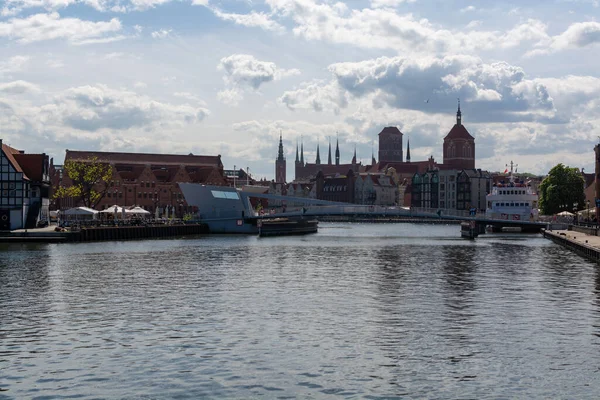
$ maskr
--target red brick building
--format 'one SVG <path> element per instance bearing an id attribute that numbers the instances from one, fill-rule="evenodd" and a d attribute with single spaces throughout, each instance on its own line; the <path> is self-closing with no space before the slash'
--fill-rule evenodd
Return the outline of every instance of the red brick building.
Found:
<path id="1" fill-rule="evenodd" d="M 175 206 L 175 216 L 180 217 L 190 211 L 178 186 L 178 182 L 190 182 L 224 186 L 228 186 L 220 156 L 209 156 L 162 154 L 132 153 L 89 151 L 76 151 L 66 150 L 65 161 L 84 161 L 95 158 L 112 166 L 113 177 L 105 196 L 95 208 L 101 210 L 116 204 L 120 206 L 139 206 L 154 214 L 157 207 L 161 216 L 166 206 L 171 210 Z M 78 206 L 73 199 L 65 199 L 56 206 L 62 209 Z M 68 186 L 70 180 L 63 172 L 62 177 L 62 184 Z M 56 184 L 57 178 L 52 181 Z"/>

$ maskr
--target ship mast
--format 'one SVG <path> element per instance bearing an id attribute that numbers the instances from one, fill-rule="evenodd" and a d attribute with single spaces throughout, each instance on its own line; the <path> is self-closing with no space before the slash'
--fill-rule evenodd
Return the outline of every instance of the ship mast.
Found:
<path id="1" fill-rule="evenodd" d="M 509 179 L 511 183 L 514 183 L 513 166 L 514 168 L 516 173 L 516 170 L 518 166 L 518 164 L 514 164 L 512 160 L 511 159 L 510 166 L 510 177 Z M 507 169 L 508 168 L 508 164 L 506 164 Z"/>

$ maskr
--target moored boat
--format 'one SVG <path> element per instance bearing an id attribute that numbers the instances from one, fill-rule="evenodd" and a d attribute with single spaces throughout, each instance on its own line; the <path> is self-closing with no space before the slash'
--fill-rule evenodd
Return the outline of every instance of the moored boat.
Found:
<path id="1" fill-rule="evenodd" d="M 507 182 L 502 182 L 494 185 L 490 194 L 486 197 L 487 201 L 486 218 L 515 221 L 532 221 L 537 220 L 538 212 L 538 196 L 529 183 L 518 179 L 513 173 L 513 163 L 511 162 L 510 174 Z"/>

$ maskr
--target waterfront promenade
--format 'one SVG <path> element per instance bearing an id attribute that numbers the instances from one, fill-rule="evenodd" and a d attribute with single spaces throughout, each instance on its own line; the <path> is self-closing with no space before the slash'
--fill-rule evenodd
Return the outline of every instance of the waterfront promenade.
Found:
<path id="1" fill-rule="evenodd" d="M 544 237 L 548 238 L 556 243 L 573 250 L 591 260 L 600 261 L 600 237 L 573 230 L 544 230 L 543 233 Z"/>

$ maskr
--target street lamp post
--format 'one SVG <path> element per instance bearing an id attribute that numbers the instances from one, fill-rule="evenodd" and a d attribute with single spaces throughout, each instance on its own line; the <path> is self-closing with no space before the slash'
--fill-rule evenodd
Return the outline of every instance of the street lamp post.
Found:
<path id="1" fill-rule="evenodd" d="M 237 176 L 236 165 L 234 165 L 234 177 L 233 175 L 234 181 L 234 188 L 236 188 L 236 178 Z"/>
<path id="2" fill-rule="evenodd" d="M 575 202 L 573 205 L 574 221 L 577 226 L 579 223 L 577 211 L 578 209 L 578 202 Z"/>
<path id="3" fill-rule="evenodd" d="M 589 211 L 590 201 L 589 199 L 586 201 L 587 205 L 587 212 L 586 210 L 587 219 L 586 223 L 589 223 Z"/>

